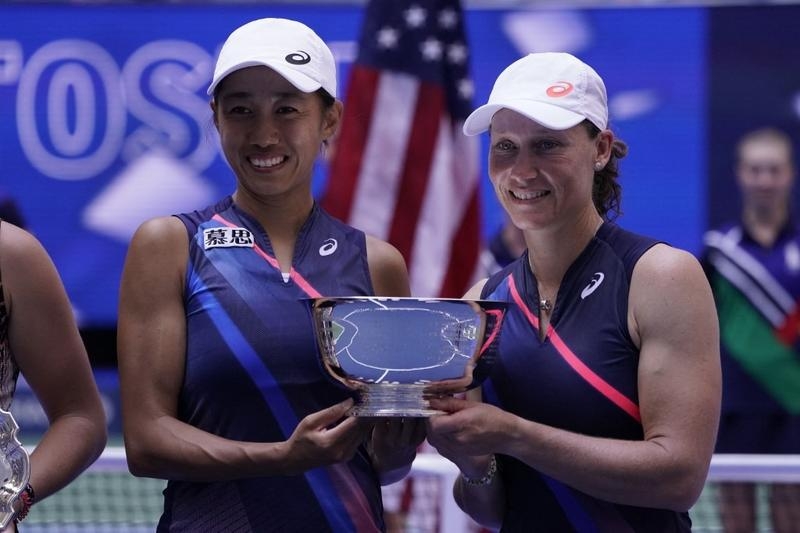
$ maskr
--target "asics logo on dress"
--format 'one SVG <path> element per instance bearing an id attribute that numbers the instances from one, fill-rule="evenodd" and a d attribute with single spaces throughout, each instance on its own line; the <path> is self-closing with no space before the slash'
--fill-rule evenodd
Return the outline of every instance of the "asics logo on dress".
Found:
<path id="1" fill-rule="evenodd" d="M 333 238 L 329 238 L 324 241 L 323 245 L 319 248 L 319 252 L 320 256 L 328 256 L 334 253 L 338 247 L 338 242 Z"/>
<path id="2" fill-rule="evenodd" d="M 582 290 L 581 295 L 581 299 L 584 299 L 590 295 L 600 286 L 603 281 L 605 276 L 602 272 L 596 272 L 587 286 Z"/>

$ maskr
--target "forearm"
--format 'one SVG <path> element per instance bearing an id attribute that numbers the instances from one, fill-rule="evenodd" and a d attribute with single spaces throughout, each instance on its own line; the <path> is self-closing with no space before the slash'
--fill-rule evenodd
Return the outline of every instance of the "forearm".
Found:
<path id="1" fill-rule="evenodd" d="M 502 511 L 505 507 L 505 498 L 499 472 L 496 471 L 496 462 L 491 468 L 486 470 L 484 475 L 469 480 L 462 474 L 457 477 L 453 489 L 453 496 L 458 506 L 476 522 L 488 528 L 499 529 L 502 524 Z"/>
<path id="2" fill-rule="evenodd" d="M 670 509 L 682 511 L 690 508 L 699 494 L 707 474 L 708 462 L 704 453 L 689 453 L 668 438 L 654 438 L 649 440 L 631 441 L 586 436 L 527 421 L 519 421 L 513 435 L 499 443 L 499 452 L 515 457 L 535 469 L 576 489 L 603 500 L 629 505 Z"/>
<path id="3" fill-rule="evenodd" d="M 289 475 L 298 473 L 289 459 L 285 442 L 263 443 L 230 440 L 207 432 L 173 418 L 165 416 L 153 421 L 151 425 L 136 430 L 126 429 L 125 438 L 127 458 L 130 471 L 136 476 L 206 482 L 274 475 Z"/>
<path id="4" fill-rule="evenodd" d="M 54 420 L 31 454 L 31 475 L 30 482 L 34 489 L 38 502 L 65 486 L 93 463 L 102 452 L 106 443 L 106 430 L 102 418 L 73 415 L 69 415 Z"/>

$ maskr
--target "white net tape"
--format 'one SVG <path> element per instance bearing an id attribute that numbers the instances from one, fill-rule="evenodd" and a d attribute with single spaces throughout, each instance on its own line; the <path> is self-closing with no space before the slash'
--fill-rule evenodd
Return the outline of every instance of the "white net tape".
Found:
<path id="1" fill-rule="evenodd" d="M 136 533 L 153 531 L 161 510 L 164 481 L 132 477 L 128 472 L 123 447 L 109 447 L 92 467 L 66 488 L 36 505 L 24 523 L 24 532 Z M 384 498 L 391 533 L 466 533 L 482 531 L 453 502 L 451 487 L 459 471 L 454 465 L 435 453 L 428 451 L 417 455 L 410 478 L 384 488 Z M 717 455 L 712 460 L 706 489 L 695 507 L 690 512 L 694 523 L 693 532 L 722 532 L 718 502 L 718 483 L 723 482 L 756 482 L 759 511 L 756 532 L 771 532 L 769 491 L 775 485 L 800 482 L 800 455 Z M 792 508 L 800 509 L 800 501 L 790 502 Z"/>

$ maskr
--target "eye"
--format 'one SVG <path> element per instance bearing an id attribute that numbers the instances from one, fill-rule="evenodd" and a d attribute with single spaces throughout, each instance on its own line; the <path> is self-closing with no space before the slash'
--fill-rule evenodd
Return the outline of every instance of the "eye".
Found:
<path id="1" fill-rule="evenodd" d="M 295 107 L 287 105 L 281 105 L 276 109 L 276 113 L 279 114 L 288 114 L 295 113 L 298 111 Z"/>
<path id="2" fill-rule="evenodd" d="M 494 150 L 501 152 L 509 152 L 515 149 L 515 144 L 510 141 L 506 139 L 502 139 L 494 144 Z"/>
<path id="3" fill-rule="evenodd" d="M 252 113 L 252 111 L 249 107 L 242 105 L 233 105 L 227 110 L 227 114 L 232 115 L 247 115 Z"/>
<path id="4" fill-rule="evenodd" d="M 540 152 L 545 152 L 553 150 L 561 146 L 558 142 L 551 139 L 543 139 L 536 142 L 535 145 L 536 150 Z"/>

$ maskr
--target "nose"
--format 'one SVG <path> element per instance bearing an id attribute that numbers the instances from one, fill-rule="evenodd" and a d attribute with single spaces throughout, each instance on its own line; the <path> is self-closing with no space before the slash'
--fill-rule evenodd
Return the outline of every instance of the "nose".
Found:
<path id="1" fill-rule="evenodd" d="M 535 155 L 528 150 L 520 150 L 514 161 L 512 168 L 512 176 L 519 179 L 534 179 L 538 174 L 538 168 Z"/>
<path id="2" fill-rule="evenodd" d="M 250 142 L 257 146 L 264 147 L 273 145 L 278 143 L 279 139 L 278 129 L 275 123 L 270 117 L 261 116 L 255 121 L 250 134 Z"/>

